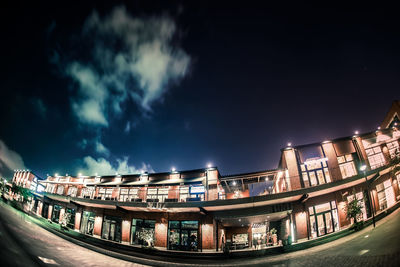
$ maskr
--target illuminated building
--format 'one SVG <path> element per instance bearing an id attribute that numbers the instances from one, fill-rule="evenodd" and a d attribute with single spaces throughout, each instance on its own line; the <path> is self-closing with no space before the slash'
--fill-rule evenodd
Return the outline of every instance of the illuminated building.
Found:
<path id="1" fill-rule="evenodd" d="M 348 201 L 357 198 L 362 206 L 362 221 L 372 217 L 372 212 L 378 214 L 395 205 L 400 199 L 399 185 L 400 173 L 390 172 L 399 158 L 399 144 L 400 132 L 396 123 L 400 112 L 397 100 L 387 115 L 379 130 L 312 144 L 298 146 L 291 144 L 282 149 L 280 163 L 277 169 L 233 175 L 221 175 L 216 167 L 185 171 L 174 170 L 170 172 L 104 176 L 49 176 L 42 184 L 46 186 L 44 196 L 35 198 L 35 205 L 31 205 L 32 212 L 58 223 L 68 213 L 68 227 L 87 235 L 136 246 L 151 246 L 173 250 L 220 250 L 223 243 L 229 244 L 231 249 L 262 248 L 321 237 L 348 228 L 352 222 L 346 218 L 345 206 Z M 12 182 L 21 183 L 17 172 Z M 366 166 L 365 172 L 360 170 L 362 165 Z"/>

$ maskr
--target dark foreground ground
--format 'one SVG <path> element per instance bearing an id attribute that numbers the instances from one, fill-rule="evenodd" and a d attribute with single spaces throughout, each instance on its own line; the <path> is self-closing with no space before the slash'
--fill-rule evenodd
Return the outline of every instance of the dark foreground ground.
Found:
<path id="1" fill-rule="evenodd" d="M 143 255 L 145 261 L 132 257 L 131 262 L 115 258 L 83 247 L 63 239 L 30 222 L 26 215 L 14 210 L 3 203 L 0 203 L 0 248 L 1 266 L 136 266 L 144 266 L 134 262 L 140 262 L 148 265 L 189 266 L 231 266 L 236 265 L 247 266 L 251 265 L 264 266 L 349 266 L 400 266 L 400 209 L 378 222 L 374 230 L 371 225 L 361 231 L 332 242 L 305 250 L 274 256 L 220 261 L 216 262 L 208 261 L 198 261 L 174 263 L 152 259 L 147 255 Z"/>

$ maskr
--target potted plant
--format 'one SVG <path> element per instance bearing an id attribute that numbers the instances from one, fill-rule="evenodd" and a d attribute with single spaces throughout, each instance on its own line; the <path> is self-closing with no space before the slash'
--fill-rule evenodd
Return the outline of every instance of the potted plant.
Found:
<path id="1" fill-rule="evenodd" d="M 276 245 L 277 245 L 278 242 L 277 237 L 277 230 L 274 228 L 273 227 L 270 231 L 271 237 L 272 235 L 273 244 Z"/>
<path id="2" fill-rule="evenodd" d="M 361 220 L 360 222 L 358 219 L 362 213 L 362 206 L 360 202 L 354 197 L 353 200 L 349 201 L 346 206 L 346 216 L 348 219 L 352 219 L 354 223 L 352 227 L 355 231 L 362 229 L 363 225 L 363 221 Z"/>

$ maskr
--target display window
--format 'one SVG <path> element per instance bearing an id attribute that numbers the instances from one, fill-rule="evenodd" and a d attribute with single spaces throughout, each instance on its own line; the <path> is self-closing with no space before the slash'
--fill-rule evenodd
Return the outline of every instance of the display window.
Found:
<path id="1" fill-rule="evenodd" d="M 84 211 L 82 215 L 81 223 L 81 227 L 80 229 L 81 233 L 90 235 L 94 235 L 93 234 L 95 219 L 95 214 L 94 212 Z"/>
<path id="2" fill-rule="evenodd" d="M 147 247 L 152 247 L 154 246 L 155 238 L 155 220 L 132 219 L 131 232 L 131 244 L 141 245 Z"/>
<path id="3" fill-rule="evenodd" d="M 309 207 L 309 217 L 311 230 L 310 233 L 312 238 L 314 238 L 328 234 L 339 230 L 338 217 L 337 209 L 335 201 L 329 202 Z"/>
<path id="4" fill-rule="evenodd" d="M 169 221 L 168 228 L 168 249 L 172 250 L 176 250 L 197 251 L 198 249 L 199 225 L 198 221 Z"/>

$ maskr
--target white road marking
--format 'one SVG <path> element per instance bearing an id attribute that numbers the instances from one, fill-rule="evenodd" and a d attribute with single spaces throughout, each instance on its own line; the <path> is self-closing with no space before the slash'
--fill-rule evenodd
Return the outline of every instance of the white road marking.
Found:
<path id="1" fill-rule="evenodd" d="M 55 260 L 51 259 L 50 259 L 43 257 L 38 256 L 38 258 L 42 261 L 47 264 L 50 264 L 59 265 Z"/>
<path id="2" fill-rule="evenodd" d="M 361 250 L 359 253 L 359 255 L 362 255 L 368 252 L 370 250 Z"/>

